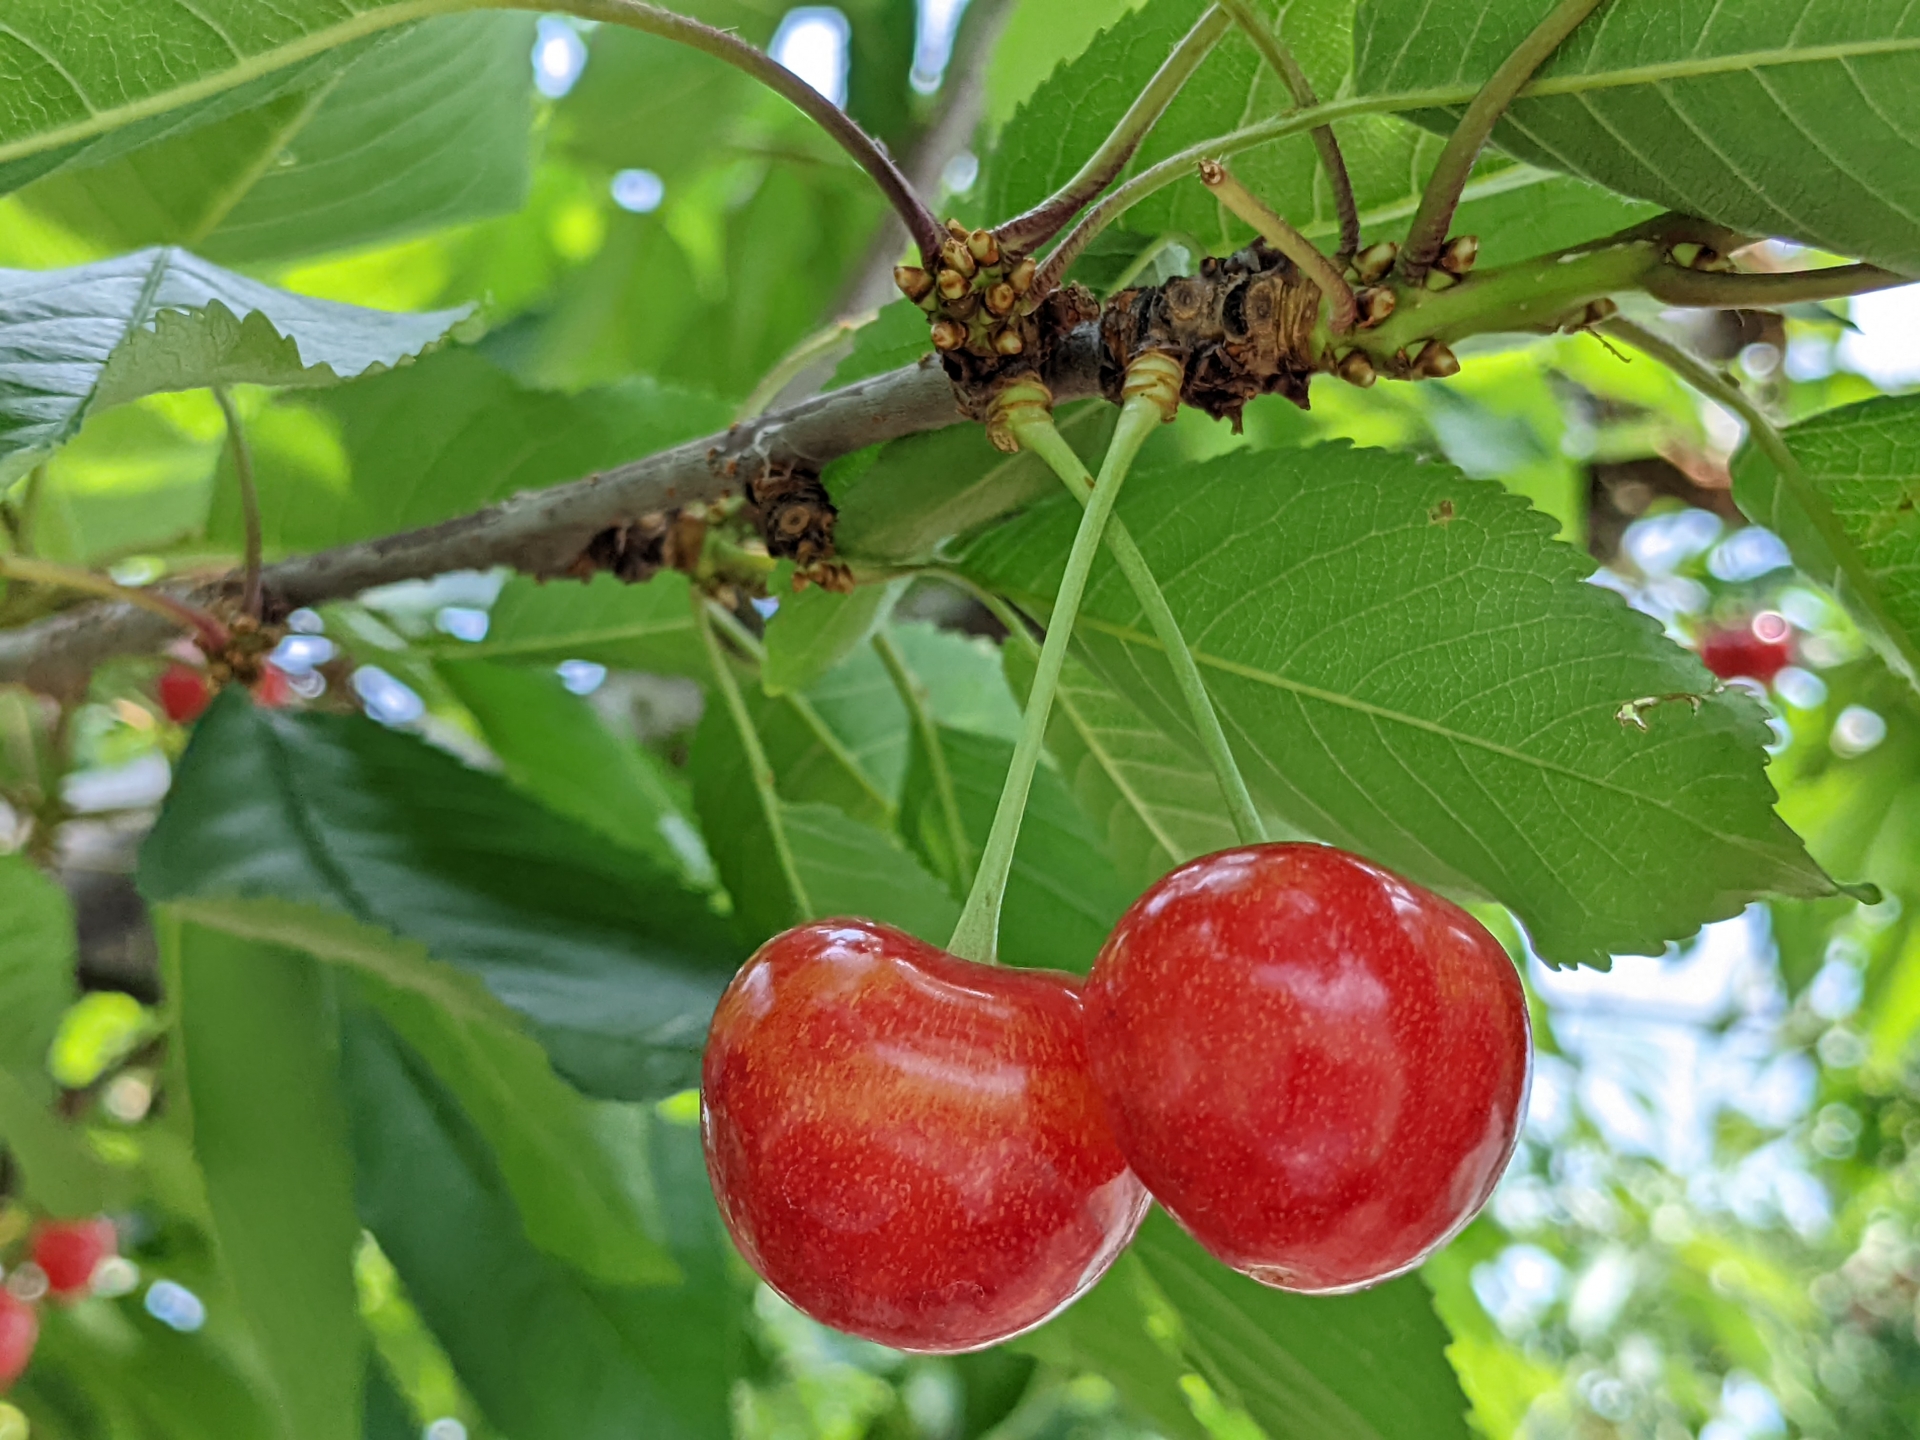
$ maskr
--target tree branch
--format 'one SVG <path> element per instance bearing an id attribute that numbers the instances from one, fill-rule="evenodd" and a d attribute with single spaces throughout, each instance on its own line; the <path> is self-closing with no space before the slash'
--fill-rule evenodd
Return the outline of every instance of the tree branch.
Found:
<path id="1" fill-rule="evenodd" d="M 506 566 L 536 576 L 562 575 L 598 532 L 650 513 L 737 494 L 771 462 L 786 461 L 814 469 L 866 446 L 961 423 L 950 382 L 930 355 L 924 362 L 862 381 L 602 473 L 514 497 L 439 524 L 285 560 L 265 568 L 261 580 L 270 611 L 316 604 L 377 586 L 459 570 Z M 157 651 L 178 631 L 159 616 L 126 604 L 88 604 L 13 631 L 0 631 L 0 680 L 56 689 L 111 656 Z M 1087 325 L 1062 347 L 1046 380 L 1061 402 L 1099 394 L 1097 326 Z M 190 603 L 233 593 L 236 579 L 229 576 L 200 587 L 159 591 Z"/>

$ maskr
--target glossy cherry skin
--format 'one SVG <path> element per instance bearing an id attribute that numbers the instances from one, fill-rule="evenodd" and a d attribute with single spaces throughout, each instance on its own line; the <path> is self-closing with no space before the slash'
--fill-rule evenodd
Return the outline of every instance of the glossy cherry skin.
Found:
<path id="1" fill-rule="evenodd" d="M 0 1394 L 9 1389 L 27 1367 L 37 1342 L 39 1328 L 37 1315 L 32 1306 L 0 1288 Z"/>
<path id="2" fill-rule="evenodd" d="M 197 719 L 209 705 L 212 694 L 208 679 L 202 672 L 184 664 L 170 664 L 161 674 L 156 685 L 157 696 L 166 715 L 176 724 L 187 724 Z"/>
<path id="3" fill-rule="evenodd" d="M 1455 905 L 1355 856 L 1320 845 L 1268 844 L 1219 852 L 1186 864 L 1158 881 L 1125 913 L 1096 960 L 1085 989 L 1090 1059 L 1121 1150 L 1152 1195 L 1216 1257 L 1266 1284 L 1307 1293 L 1359 1289 L 1406 1271 L 1453 1236 L 1487 1200 L 1515 1145 L 1530 1080 L 1531 1050 L 1526 999 L 1513 962 L 1486 929 Z"/>
<path id="4" fill-rule="evenodd" d="M 101 1261 L 117 1253 L 117 1233 L 111 1221 L 101 1217 L 87 1220 L 46 1223 L 37 1230 L 33 1242 L 33 1259 L 47 1277 L 49 1293 L 63 1298 L 87 1293 L 94 1273 Z"/>
<path id="5" fill-rule="evenodd" d="M 728 1230 L 753 1269 L 798 1309 L 834 1328 L 900 1349 L 940 1353 L 983 1348 L 1042 1323 L 1089 1287 L 1126 1246 L 1148 1202 L 1112 1140 L 1088 1069 L 1079 981 L 1064 974 L 970 963 L 894 929 L 865 920 L 827 920 L 798 927 L 770 940 L 744 966 L 718 1002 L 703 1063 L 702 1120 L 709 1174 Z"/>

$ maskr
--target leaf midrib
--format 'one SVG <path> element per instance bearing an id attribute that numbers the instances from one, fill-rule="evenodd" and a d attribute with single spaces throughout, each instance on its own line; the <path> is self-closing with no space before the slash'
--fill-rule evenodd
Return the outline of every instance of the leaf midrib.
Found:
<path id="1" fill-rule="evenodd" d="M 1519 764 L 1664 811 L 1687 826 L 1721 843 L 1732 845 L 1766 861 L 1770 868 L 1779 869 L 1779 858 L 1770 847 L 1745 837 L 1718 832 L 1659 795 L 1644 793 L 1476 735 L 1452 729 L 1442 724 L 1289 678 L 1261 668 L 1217 656 L 1196 648 L 1192 655 L 1197 664 L 1373 719 L 1429 733 L 1456 745 L 1471 747 Z M 1153 650 L 1163 650 L 1157 638 L 1127 626 L 1100 619 L 1083 611 L 1076 623 L 1079 628 L 1097 631 L 1125 643 Z M 1046 605 L 1047 597 L 1027 595 L 1016 598 L 1023 605 Z"/>

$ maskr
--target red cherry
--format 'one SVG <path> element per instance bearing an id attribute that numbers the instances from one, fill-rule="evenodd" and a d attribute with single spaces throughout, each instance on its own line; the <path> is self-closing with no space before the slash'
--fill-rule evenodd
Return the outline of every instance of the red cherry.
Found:
<path id="1" fill-rule="evenodd" d="M 1223 1262 L 1279 1289 L 1329 1293 L 1365 1287 L 1408 1270 L 1458 1232 L 1488 1198 L 1515 1145 L 1530 1080 L 1530 1033 L 1525 997 L 1516 969 L 1498 942 L 1462 909 L 1354 855 L 1316 844 L 1270 844 L 1223 851 L 1183 865 L 1152 886 L 1124 915 L 1095 962 L 1085 990 L 1092 1067 L 1122 1152 L 1153 1196 Z"/>
<path id="2" fill-rule="evenodd" d="M 862 920 L 831 920 L 801 926 L 769 940 L 744 966 L 718 1002 L 703 1063 L 702 1120 L 709 1174 L 729 1232 L 756 1272 L 795 1306 L 826 1325 L 900 1349 L 949 1353 L 982 1348 L 1040 1324 L 1094 1283 L 1130 1239 L 1148 1203 L 1107 1129 L 1087 1065 L 1079 981 L 1062 973 L 1010 970 L 968 962 L 889 927 Z"/>
<path id="3" fill-rule="evenodd" d="M 289 704 L 294 697 L 289 678 L 283 670 L 269 662 L 262 666 L 259 678 L 255 681 L 251 691 L 253 699 L 258 705 L 268 708 L 282 708 Z"/>
<path id="4" fill-rule="evenodd" d="M 34 1307 L 0 1288 L 0 1393 L 4 1393 L 18 1378 L 28 1365 L 38 1338 L 38 1320 Z"/>
<path id="5" fill-rule="evenodd" d="M 37 1230 L 33 1243 L 33 1259 L 47 1277 L 49 1293 L 62 1298 L 86 1293 L 99 1262 L 117 1253 L 117 1233 L 111 1221 L 102 1217 L 89 1220 L 46 1223 Z"/>
<path id="6" fill-rule="evenodd" d="M 1781 669 L 1792 663 L 1791 626 L 1776 612 L 1760 612 L 1746 627 L 1710 630 L 1702 639 L 1699 650 L 1702 661 L 1720 679 L 1748 677 L 1769 685 Z"/>
<path id="7" fill-rule="evenodd" d="M 198 718 L 211 701 L 210 685 L 204 673 L 187 665 L 176 663 L 168 666 L 159 677 L 156 688 L 159 701 L 168 718 L 176 724 L 188 724 Z"/>

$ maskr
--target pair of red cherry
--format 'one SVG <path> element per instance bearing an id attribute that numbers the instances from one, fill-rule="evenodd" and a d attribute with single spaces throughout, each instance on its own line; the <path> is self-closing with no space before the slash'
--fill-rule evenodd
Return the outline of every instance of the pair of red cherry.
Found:
<path id="1" fill-rule="evenodd" d="M 185 725 L 194 722 L 208 708 L 213 697 L 213 687 L 205 671 L 177 662 L 166 667 L 156 682 L 156 693 L 165 714 L 176 724 Z M 269 708 L 285 707 L 294 697 L 287 673 L 270 663 L 263 666 L 259 678 L 251 688 L 255 702 Z"/>
<path id="2" fill-rule="evenodd" d="M 112 1222 L 102 1217 L 88 1220 L 48 1222 L 35 1229 L 31 1258 L 45 1276 L 47 1292 L 57 1299 L 72 1299 L 87 1293 L 99 1264 L 117 1252 L 117 1235 Z M 26 1369 L 38 1340 L 39 1322 L 33 1304 L 0 1287 L 0 1392 L 6 1391 Z"/>
<path id="3" fill-rule="evenodd" d="M 1321 1294 L 1361 1288 L 1406 1271 L 1458 1232 L 1487 1199 L 1511 1152 L 1525 1106 L 1531 1054 L 1526 1002 L 1514 967 L 1497 940 L 1459 907 L 1353 855 L 1318 845 L 1270 844 L 1219 852 L 1172 871 L 1132 905 L 1105 944 L 1084 986 L 1071 975 L 976 965 L 871 921 L 831 919 L 773 938 L 742 967 L 717 1006 L 704 1062 L 702 1111 L 708 1168 L 727 1228 L 755 1271 L 800 1310 L 833 1327 L 902 1349 L 949 1353 L 988 1346 L 1041 1323 L 1091 1286 L 1129 1241 L 1152 1196 L 1223 1262 L 1271 1286 Z"/>

